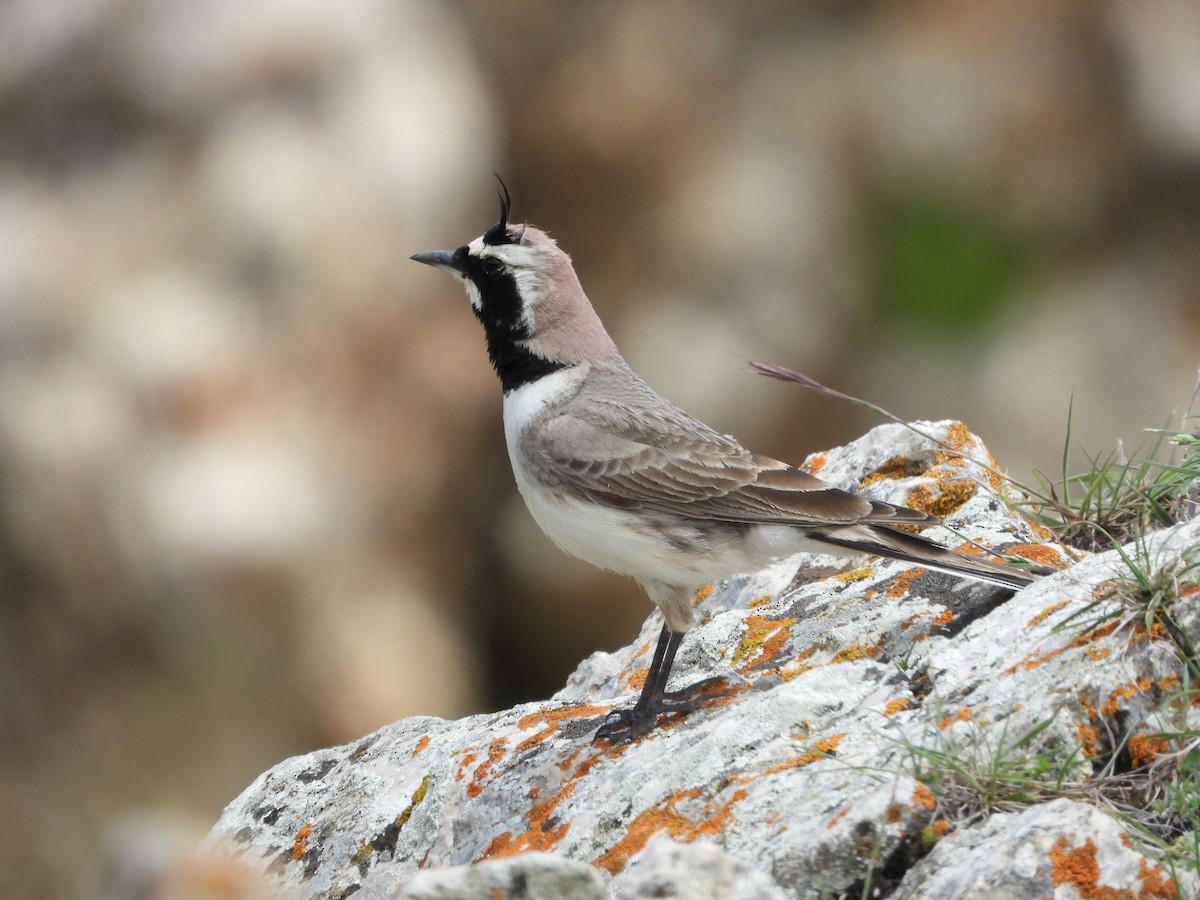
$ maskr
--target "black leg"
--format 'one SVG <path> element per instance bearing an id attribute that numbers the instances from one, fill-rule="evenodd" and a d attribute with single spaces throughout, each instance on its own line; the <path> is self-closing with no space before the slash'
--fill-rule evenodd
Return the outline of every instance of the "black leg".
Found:
<path id="1" fill-rule="evenodd" d="M 704 699 L 702 689 L 707 688 L 720 679 L 710 678 L 678 691 L 666 692 L 666 687 L 675 656 L 683 637 L 683 632 L 673 632 L 663 626 L 640 696 L 632 708 L 611 711 L 607 720 L 597 731 L 594 740 L 606 740 L 615 745 L 637 739 L 650 731 L 662 712 L 691 712 Z"/>
<path id="2" fill-rule="evenodd" d="M 663 696 L 671 667 L 680 642 L 682 638 L 682 633 L 671 632 L 665 625 L 660 633 L 652 660 L 641 692 L 634 708 L 639 709 L 650 708 Z"/>
<path id="3" fill-rule="evenodd" d="M 661 696 L 665 690 L 667 674 L 673 662 L 681 634 L 672 633 L 665 625 L 661 630 L 647 675 L 641 692 L 634 708 L 639 709 L 648 707 L 656 695 Z M 664 672 L 664 661 L 666 657 L 666 663 Z"/>

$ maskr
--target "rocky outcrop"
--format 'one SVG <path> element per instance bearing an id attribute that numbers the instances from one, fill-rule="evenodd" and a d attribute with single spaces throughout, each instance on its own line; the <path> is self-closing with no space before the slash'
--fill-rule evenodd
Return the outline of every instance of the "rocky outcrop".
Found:
<path id="1" fill-rule="evenodd" d="M 844 448 L 808 458 L 808 470 L 873 497 L 930 509 L 947 522 L 928 535 L 970 553 L 977 543 L 1065 569 L 1014 595 L 896 563 L 804 556 L 702 591 L 696 600 L 698 625 L 681 646 L 674 684 L 720 675 L 726 687 L 697 713 L 663 720 L 658 730 L 631 746 L 594 745 L 591 737 L 613 706 L 631 702 L 644 676 L 660 621 L 654 614 L 628 648 L 587 658 L 552 699 L 455 721 L 409 718 L 350 744 L 287 760 L 264 774 L 227 808 L 208 839 L 301 897 L 602 896 L 822 897 L 861 894 L 866 886 L 907 898 L 979 896 L 1174 896 L 1178 877 L 1116 813 L 1137 807 L 1138 776 L 1170 759 L 1170 740 L 1194 713 L 1177 699 L 1185 674 L 1176 632 L 1158 627 L 1142 609 L 1121 551 L 1076 561 L 1005 505 L 1006 488 L 984 446 L 958 422 L 922 425 L 942 447 L 897 426 L 883 426 Z M 1154 572 L 1166 572 L 1200 540 L 1200 523 L 1160 532 L 1125 554 Z M 1173 583 L 1180 608 L 1200 594 L 1194 575 Z M 1121 779 L 1120 801 L 1104 790 Z"/>

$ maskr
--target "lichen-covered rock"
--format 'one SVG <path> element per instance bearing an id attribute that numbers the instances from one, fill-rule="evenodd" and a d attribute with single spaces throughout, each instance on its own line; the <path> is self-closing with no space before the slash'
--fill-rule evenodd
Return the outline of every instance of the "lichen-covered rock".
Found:
<path id="1" fill-rule="evenodd" d="M 760 896 L 819 897 L 901 885 L 913 896 L 938 875 L 934 862 L 912 867 L 929 847 L 925 836 L 946 832 L 946 803 L 922 778 L 933 753 L 968 764 L 989 752 L 1066 760 L 1059 775 L 1083 781 L 1124 752 L 1129 766 L 1146 764 L 1161 750 L 1132 761 L 1131 740 L 1166 730 L 1166 704 L 1183 671 L 1170 643 L 1120 610 L 1121 558 L 1112 553 L 1093 557 L 1014 595 L 898 563 L 804 556 L 702 591 L 697 599 L 698 625 L 683 644 L 672 677 L 677 685 L 719 674 L 726 687 L 697 713 L 663 720 L 657 730 L 632 746 L 593 745 L 592 735 L 614 705 L 631 702 L 643 679 L 660 619 L 651 615 L 637 640 L 624 650 L 589 657 L 551 700 L 460 720 L 408 718 L 354 743 L 286 761 L 263 775 L 227 808 L 210 837 L 270 871 L 279 882 L 314 898 L 386 897 L 420 873 L 548 852 L 593 866 L 615 896 L 649 896 L 650 885 L 688 897 L 683 885 L 704 871 L 714 883 L 755 884 Z M 991 463 L 985 447 L 958 422 L 922 425 L 952 451 L 896 426 L 880 427 L 847 447 L 809 458 L 809 470 L 868 495 L 936 511 L 950 525 L 926 533 L 965 552 L 980 552 L 962 538 L 1064 566 L 1068 555 L 1006 509 L 1001 478 L 970 459 Z M 1081 846 L 1079 821 L 1036 806 L 1042 843 L 1034 870 L 1054 872 L 1054 853 Z M 1156 534 L 1140 552 L 1165 561 L 1200 539 L 1200 524 Z M 1131 842 L 1125 850 L 1153 878 L 1168 877 Z M 512 870 L 487 867 L 478 878 L 508 877 Z"/>
<path id="2" fill-rule="evenodd" d="M 910 873 L 891 900 L 958 900 L 962 898 L 993 898 L 1005 900 L 1042 900 L 1046 898 L 1128 897 L 1143 900 L 1170 900 L 1178 895 L 1174 886 L 1159 867 L 1134 850 L 1126 833 L 1113 819 L 1088 804 L 1060 799 L 1013 814 L 997 814 L 978 825 L 955 833 L 937 845 Z"/>

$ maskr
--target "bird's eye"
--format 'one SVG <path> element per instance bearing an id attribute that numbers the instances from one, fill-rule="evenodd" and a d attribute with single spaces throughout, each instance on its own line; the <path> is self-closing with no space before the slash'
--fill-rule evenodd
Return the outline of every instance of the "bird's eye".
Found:
<path id="1" fill-rule="evenodd" d="M 490 256 L 484 258 L 481 265 L 485 274 L 492 276 L 500 274 L 505 268 L 504 264 L 500 259 Z"/>

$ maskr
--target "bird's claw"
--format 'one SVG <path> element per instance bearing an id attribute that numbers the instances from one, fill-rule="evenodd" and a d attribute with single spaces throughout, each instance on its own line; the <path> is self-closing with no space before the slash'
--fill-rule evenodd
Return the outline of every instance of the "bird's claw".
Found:
<path id="1" fill-rule="evenodd" d="M 655 702 L 641 707 L 637 706 L 611 711 L 594 736 L 593 742 L 607 741 L 614 746 L 634 741 L 648 733 L 655 725 L 659 716 L 663 714 L 687 714 L 702 706 L 706 701 L 728 695 L 725 691 L 713 692 L 712 687 L 724 681 L 720 676 L 706 679 L 675 691 L 666 692 Z"/>

